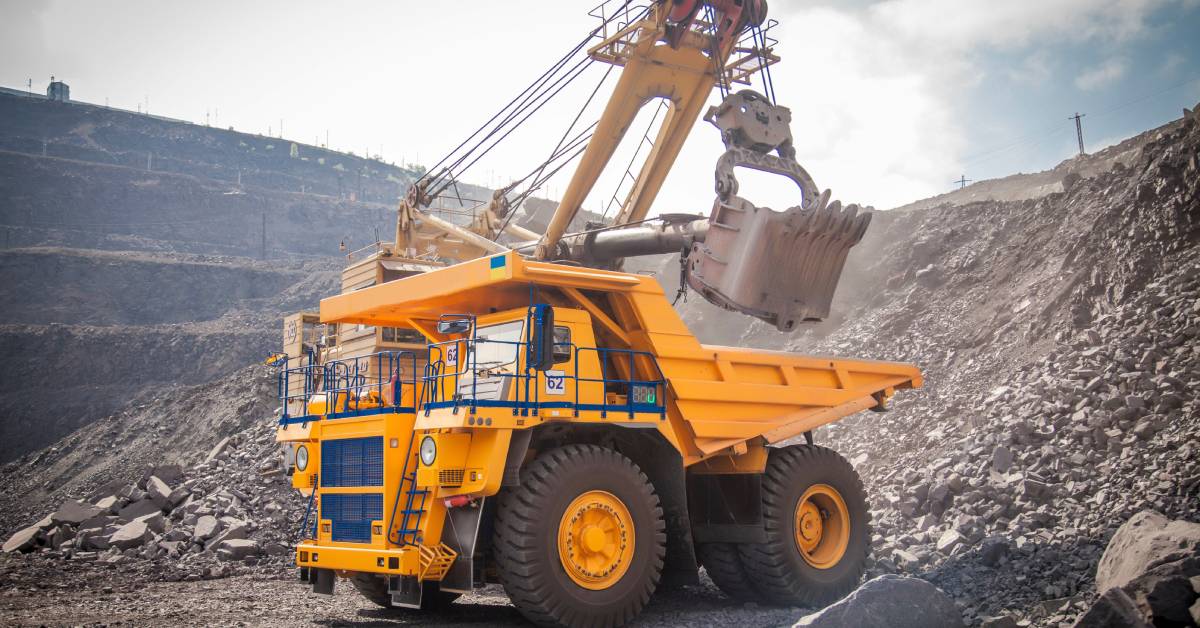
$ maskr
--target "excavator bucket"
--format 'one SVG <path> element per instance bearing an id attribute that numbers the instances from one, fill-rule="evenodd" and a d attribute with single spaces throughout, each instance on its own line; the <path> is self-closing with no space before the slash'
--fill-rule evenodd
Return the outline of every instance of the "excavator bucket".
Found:
<path id="1" fill-rule="evenodd" d="M 711 108 L 705 118 L 721 128 L 727 149 L 716 168 L 717 199 L 711 212 L 707 238 L 693 244 L 688 259 L 688 284 L 714 304 L 760 318 L 782 331 L 792 331 L 799 322 L 820 321 L 828 316 L 834 293 L 850 249 L 861 240 L 870 222 L 871 212 L 852 205 L 843 208 L 840 202 L 829 203 L 829 192 L 819 193 L 811 177 L 795 160 L 790 131 L 790 110 L 770 103 L 754 92 L 745 91 L 730 95 L 721 105 Z M 733 168 L 746 167 L 791 178 L 801 190 L 802 204 L 779 212 L 737 196 L 738 187 Z"/>

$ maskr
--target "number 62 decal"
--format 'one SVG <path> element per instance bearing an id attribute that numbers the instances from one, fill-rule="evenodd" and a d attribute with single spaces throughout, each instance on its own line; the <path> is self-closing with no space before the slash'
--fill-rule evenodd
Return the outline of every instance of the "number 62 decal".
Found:
<path id="1" fill-rule="evenodd" d="M 545 395 L 565 395 L 565 375 L 564 371 L 549 370 L 545 372 Z"/>

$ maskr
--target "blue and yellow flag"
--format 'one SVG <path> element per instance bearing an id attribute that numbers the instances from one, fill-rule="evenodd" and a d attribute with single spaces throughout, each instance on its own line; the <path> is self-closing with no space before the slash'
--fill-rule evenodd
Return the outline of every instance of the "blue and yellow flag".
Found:
<path id="1" fill-rule="evenodd" d="M 490 259 L 490 279 L 502 279 L 506 277 L 506 266 L 507 254 L 502 254 Z"/>

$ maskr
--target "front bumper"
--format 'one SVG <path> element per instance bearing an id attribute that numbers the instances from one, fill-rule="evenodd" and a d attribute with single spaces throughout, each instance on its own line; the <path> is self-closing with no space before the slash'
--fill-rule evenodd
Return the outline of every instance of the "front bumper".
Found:
<path id="1" fill-rule="evenodd" d="M 395 549 L 386 549 L 367 547 L 362 548 L 324 545 L 318 545 L 309 540 L 296 546 L 296 564 L 301 567 L 339 571 L 363 572 L 393 575 L 417 575 L 420 571 L 420 554 L 416 545 Z"/>

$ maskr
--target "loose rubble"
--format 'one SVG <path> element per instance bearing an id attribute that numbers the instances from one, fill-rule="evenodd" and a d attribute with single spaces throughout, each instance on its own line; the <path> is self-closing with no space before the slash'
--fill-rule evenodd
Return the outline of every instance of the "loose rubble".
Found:
<path id="1" fill-rule="evenodd" d="M 272 440 L 273 428 L 265 421 L 233 437 L 224 438 L 200 463 L 185 470 L 178 465 L 163 465 L 147 468 L 139 481 L 127 484 L 117 481 L 98 487 L 87 499 L 70 499 L 35 525 L 16 532 L 3 546 L 5 552 L 33 553 L 52 560 L 134 565 L 167 581 L 211 579 L 252 571 L 277 574 L 291 567 L 290 534 L 298 528 L 292 518 L 298 500 L 279 464 L 279 453 Z"/>
<path id="2" fill-rule="evenodd" d="M 1109 539 L 1133 514 L 1150 508 L 1172 519 L 1200 521 L 1200 346 L 1200 167 L 1200 124 L 1190 122 L 1158 136 L 1134 167 L 1077 183 L 1071 194 L 1110 204 L 1095 220 L 1118 220 L 1132 237 L 1107 241 L 1108 248 L 1089 253 L 1080 243 L 1072 255 L 1096 255 L 1089 269 L 1062 272 L 1092 273 L 1085 283 L 1069 282 L 1041 312 L 1033 312 L 1028 297 L 1011 304 L 1012 312 L 1029 312 L 1035 317 L 1010 316 L 1004 327 L 971 330 L 972 310 L 957 310 L 925 288 L 911 289 L 909 300 L 885 303 L 872 318 L 848 324 L 815 346 L 819 352 L 910 360 L 926 369 L 927 389 L 898 398 L 892 414 L 860 416 L 825 429 L 817 438 L 851 458 L 867 483 L 876 535 L 874 574 L 897 573 L 924 577 L 955 599 L 970 624 L 1068 626 L 1091 606 L 1098 593 L 1096 569 Z M 883 316 L 928 324 L 888 338 Z M 1112 259 L 1124 260 L 1111 276 L 1098 275 Z M 1118 615 L 1123 603 L 1116 593 L 1108 598 Z"/>

